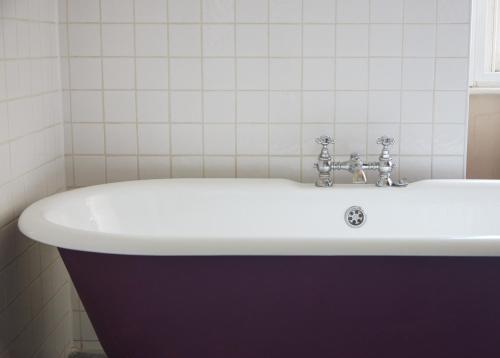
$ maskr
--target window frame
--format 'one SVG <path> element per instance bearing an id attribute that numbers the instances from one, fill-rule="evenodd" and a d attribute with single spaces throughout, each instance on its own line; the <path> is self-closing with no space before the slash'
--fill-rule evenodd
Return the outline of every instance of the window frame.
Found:
<path id="1" fill-rule="evenodd" d="M 495 53 L 496 49 L 495 38 L 497 34 L 497 30 L 495 20 L 497 8 L 500 4 L 500 0 L 473 0 L 472 7 L 471 45 L 470 62 L 470 81 L 469 85 L 472 87 L 481 87 L 500 88 L 500 72 L 494 72 Z"/>

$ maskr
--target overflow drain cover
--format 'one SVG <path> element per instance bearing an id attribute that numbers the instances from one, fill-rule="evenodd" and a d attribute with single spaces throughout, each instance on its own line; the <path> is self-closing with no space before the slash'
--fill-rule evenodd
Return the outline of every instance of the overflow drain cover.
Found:
<path id="1" fill-rule="evenodd" d="M 366 221 L 366 215 L 364 211 L 361 207 L 357 206 L 351 206 L 353 207 L 348 208 L 345 213 L 345 221 L 347 225 L 353 228 L 358 228 L 362 226 Z"/>

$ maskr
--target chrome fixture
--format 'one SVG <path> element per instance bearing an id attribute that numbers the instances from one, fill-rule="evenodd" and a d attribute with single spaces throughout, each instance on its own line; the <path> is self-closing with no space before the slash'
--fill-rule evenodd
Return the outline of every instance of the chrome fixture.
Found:
<path id="1" fill-rule="evenodd" d="M 345 170 L 353 174 L 353 183 L 358 184 L 364 184 L 368 181 L 365 172 L 367 170 L 378 170 L 379 176 L 375 185 L 379 187 L 395 186 L 402 187 L 409 185 L 405 180 L 400 180 L 395 183 L 391 177 L 394 166 L 389 151 L 389 147 L 394 143 L 394 139 L 386 136 L 383 136 L 377 139 L 377 143 L 383 146 L 377 162 L 372 162 L 364 163 L 358 153 L 352 153 L 348 161 L 340 162 L 335 162 L 333 157 L 329 151 L 328 146 L 335 142 L 330 136 L 321 136 L 315 140 L 317 144 L 323 145 L 315 167 L 320 175 L 315 184 L 319 187 L 330 187 L 334 184 L 333 172 L 336 170 Z"/>
<path id="2" fill-rule="evenodd" d="M 349 208 L 348 208 L 345 213 L 345 221 L 347 225 L 353 228 L 358 228 L 362 226 L 365 222 L 366 220 L 366 215 L 364 211 L 361 207 L 357 206 L 353 206 Z"/>

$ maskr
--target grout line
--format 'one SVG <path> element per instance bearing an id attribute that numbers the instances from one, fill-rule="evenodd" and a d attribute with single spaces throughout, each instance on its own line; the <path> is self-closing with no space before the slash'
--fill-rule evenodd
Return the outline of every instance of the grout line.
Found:
<path id="1" fill-rule="evenodd" d="M 169 171 L 168 176 L 172 177 L 173 168 L 172 153 L 172 118 L 171 81 L 171 63 L 170 48 L 171 44 L 170 39 L 170 23 L 168 20 L 170 9 L 170 0 L 166 0 L 167 24 L 167 60 L 167 85 L 168 89 L 167 96 L 167 113 L 168 127 L 169 135 L 168 133 L 169 144 L 168 158 L 169 164 Z"/>
<path id="2" fill-rule="evenodd" d="M 233 174 L 236 179 L 238 176 L 238 150 L 237 146 L 238 140 L 238 116 L 238 100 L 239 96 L 238 87 L 238 55 L 237 33 L 237 11 L 238 1 L 234 1 L 234 10 L 233 14 L 234 24 L 233 30 L 234 50 L 234 65 L 235 71 L 234 105 L 234 163 L 234 169 Z"/>
<path id="3" fill-rule="evenodd" d="M 197 0 L 200 6 L 200 17 L 201 21 L 200 26 L 200 38 L 201 76 L 201 87 L 200 91 L 201 101 L 201 137 L 202 146 L 201 151 L 201 155 L 202 177 L 205 177 L 205 97 L 204 68 L 204 57 L 204 38 L 203 34 L 204 30 L 203 25 L 203 5 L 202 0 Z"/>
<path id="4" fill-rule="evenodd" d="M 211 55 L 203 56 L 179 56 L 143 55 L 136 56 L 116 55 L 105 55 L 101 56 L 95 55 L 71 55 L 67 56 L 63 56 L 63 58 L 92 59 L 108 58 L 113 59 L 131 59 L 135 57 L 143 59 L 160 59 L 169 57 L 175 59 L 199 59 L 203 58 L 218 59 L 232 59 L 236 56 Z M 236 57 L 247 59 L 268 59 L 266 58 L 275 59 L 301 59 L 301 56 L 257 56 L 244 55 Z M 366 56 L 304 56 L 304 58 L 311 59 L 331 59 L 335 58 L 344 59 L 366 59 Z M 408 59 L 433 59 L 436 57 L 442 59 L 468 59 L 468 57 L 460 56 L 407 56 Z M 400 56 L 388 55 L 375 55 L 371 58 L 386 59 L 400 59 Z M 30 61 L 34 58 L 13 58 L 9 59 L 4 59 L 3 62 L 12 61 Z M 56 57 L 46 58 L 56 60 Z M 378 26 L 380 24 L 373 24 Z"/>
<path id="5" fill-rule="evenodd" d="M 104 171 L 105 183 L 109 182 L 108 181 L 107 144 L 106 112 L 105 107 L 104 82 L 104 75 L 103 56 L 104 52 L 103 45 L 103 28 L 101 20 L 99 23 L 100 41 L 100 55 L 101 85 L 101 89 L 100 87 L 101 94 L 102 116 L 103 120 L 102 127 L 103 125 L 104 153 Z M 99 19 L 102 20 L 102 0 L 98 0 L 99 2 Z"/>
<path id="6" fill-rule="evenodd" d="M 436 90 L 437 58 L 435 57 L 434 60 L 434 73 L 432 95 L 432 111 L 431 134 L 431 148 L 430 159 L 431 163 L 430 170 L 430 176 L 431 180 L 435 176 L 434 169 L 434 150 L 435 120 Z M 438 44 L 438 25 L 439 13 L 438 15 L 439 8 L 439 4 L 436 0 L 435 9 L 435 21 L 434 28 L 435 34 L 434 55 L 437 56 Z"/>
<path id="7" fill-rule="evenodd" d="M 334 141 L 332 144 L 332 160 L 335 160 L 336 153 L 337 147 L 335 141 L 337 130 L 338 123 L 337 112 L 338 97 L 337 95 L 339 92 L 337 88 L 337 65 L 338 43 L 338 35 L 337 37 L 338 31 L 338 2 L 335 0 L 334 7 L 334 65 L 335 69 L 334 102 L 333 125 L 332 138 Z"/>
<path id="8" fill-rule="evenodd" d="M 399 112 L 399 121 L 398 136 L 397 140 L 398 150 L 398 155 L 401 155 L 402 132 L 403 122 L 403 99 L 404 91 L 403 87 L 404 75 L 404 62 L 405 58 L 404 55 L 405 23 L 405 12 L 404 10 L 406 6 L 406 0 L 403 0 L 402 22 L 403 22 L 402 28 L 401 45 L 401 86 L 399 92 L 399 103 L 400 107 Z M 401 157 L 396 168 L 398 173 L 398 177 L 401 178 Z"/>
<path id="9" fill-rule="evenodd" d="M 271 24 L 271 10 L 270 1 L 272 0 L 267 0 L 267 63 L 267 124 L 267 177 L 270 178 L 271 176 L 271 142 L 270 138 L 271 136 L 271 128 L 270 124 L 271 120 L 271 56 L 270 58 L 271 50 L 271 38 L 270 34 Z"/>
<path id="10" fill-rule="evenodd" d="M 238 91 L 252 93 L 259 92 L 288 93 L 301 93 L 300 89 L 283 90 L 283 89 L 266 90 L 262 89 L 241 89 Z M 325 90 L 319 89 L 315 90 L 311 89 L 307 89 L 302 92 L 311 93 L 323 92 L 336 93 L 354 92 L 352 93 L 367 92 L 367 90 L 349 89 L 334 90 L 334 89 Z M 75 88 L 68 91 L 77 92 L 95 92 L 101 90 L 95 88 L 91 89 L 79 88 Z M 234 89 L 205 89 L 204 92 L 225 92 L 230 93 L 234 92 Z M 196 89 L 172 89 L 172 92 L 177 92 L 181 93 L 190 92 L 200 92 L 200 89 Z M 125 92 L 129 92 L 133 90 L 133 88 L 128 89 L 126 88 L 107 88 L 106 91 Z M 448 89 L 446 90 L 439 90 L 436 92 L 457 93 L 468 93 L 468 90 L 456 90 Z M 377 89 L 369 91 L 375 93 L 393 92 L 398 91 L 395 89 Z M 150 92 L 165 92 L 165 89 L 140 89 L 141 91 Z M 420 89 L 410 89 L 407 91 L 418 92 L 429 92 L 432 90 Z M 53 94 L 59 91 L 45 92 L 41 95 L 48 94 Z M 0 102 L 8 102 L 11 100 L 5 100 Z M 24 98 L 32 98 L 30 97 L 21 97 Z"/>
<path id="11" fill-rule="evenodd" d="M 134 90 L 135 112 L 135 117 L 136 151 L 136 178 L 139 179 L 141 178 L 139 159 L 140 150 L 139 149 L 139 133 L 138 106 L 137 73 L 137 47 L 136 22 L 135 24 L 136 14 L 135 10 L 136 8 L 136 1 L 138 0 L 133 0 L 132 2 L 133 10 L 132 8 L 134 21 L 133 26 L 133 36 L 134 58 L 133 62 L 134 64 Z M 104 79 L 104 72 L 103 77 Z"/>
<path id="12" fill-rule="evenodd" d="M 69 25 L 66 25 L 66 51 L 68 56 L 67 60 L 68 66 L 67 70 L 68 84 L 69 89 L 68 92 L 68 104 L 69 108 L 68 108 L 70 116 L 69 121 L 71 137 L 71 149 L 72 177 L 72 181 L 73 185 L 76 185 L 76 175 L 74 155 L 75 151 L 74 141 L 75 135 L 74 136 L 73 115 L 72 111 L 73 109 L 72 98 L 72 94 L 71 87 L 72 89 L 71 68 L 71 59 L 69 56 L 69 48 L 70 44 L 69 35 Z M 69 18 L 69 0 L 64 0 L 65 2 L 66 14 L 66 18 Z"/>
<path id="13" fill-rule="evenodd" d="M 300 7 L 301 5 L 301 15 L 300 34 L 301 38 L 300 41 L 301 45 L 300 62 L 301 69 L 300 78 L 300 85 L 301 89 L 300 96 L 300 113 L 299 142 L 299 150 L 300 150 L 299 154 L 300 158 L 299 163 L 299 175 L 298 177 L 300 182 L 304 182 L 303 172 L 304 142 L 303 143 L 304 137 L 303 133 L 304 129 L 304 67 L 304 0 L 301 0 Z"/>
<path id="14" fill-rule="evenodd" d="M 367 41 L 368 47 L 368 68 L 367 72 L 368 80 L 368 87 L 366 93 L 366 116 L 365 121 L 366 119 L 365 130 L 365 151 L 364 155 L 366 160 L 367 160 L 369 149 L 368 151 L 369 145 L 369 115 L 370 109 L 371 79 L 371 64 L 372 58 L 371 43 L 371 39 L 372 29 L 373 25 L 371 21 L 372 9 L 372 0 L 368 0 L 368 14 L 369 18 L 368 29 L 368 37 Z"/>
<path id="15" fill-rule="evenodd" d="M 201 21 L 197 22 L 188 22 L 190 21 L 182 22 L 177 21 L 168 22 L 155 21 L 151 22 L 136 22 L 136 24 L 145 25 L 164 25 L 168 24 L 175 25 L 197 25 L 201 24 L 214 25 L 233 25 L 233 22 L 205 22 Z M 335 21 L 331 22 L 303 22 L 306 25 L 333 25 L 337 24 L 344 25 L 369 25 L 371 21 L 365 22 L 340 22 Z M 238 24 L 245 25 L 264 25 L 268 24 L 275 25 L 300 25 L 302 22 L 271 22 L 269 17 L 269 21 L 259 22 L 238 22 Z M 84 24 L 93 25 L 98 24 L 101 22 L 93 21 L 67 21 L 60 24 L 73 24 L 86 25 Z M 107 22 L 103 21 L 102 24 L 119 25 L 129 25 L 134 22 Z M 405 22 L 376 22 L 377 25 L 401 25 Z M 432 25 L 434 22 L 410 22 L 411 25 Z M 446 22 L 445 25 L 468 25 L 468 22 Z M 9 20 L 12 18 L 3 18 Z M 21 19 L 12 19 L 15 20 L 23 20 Z M 41 23 L 45 23 L 42 20 Z M 52 24 L 58 24 L 50 22 Z"/>

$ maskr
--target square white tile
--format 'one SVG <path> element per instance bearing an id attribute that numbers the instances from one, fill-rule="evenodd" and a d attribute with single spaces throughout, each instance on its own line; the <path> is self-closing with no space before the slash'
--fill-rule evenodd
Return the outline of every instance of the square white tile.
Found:
<path id="1" fill-rule="evenodd" d="M 192 23 L 200 22 L 201 18 L 201 0 L 169 0 L 169 11 L 168 16 L 170 22 L 179 23 L 187 22 Z"/>
<path id="2" fill-rule="evenodd" d="M 135 50 L 136 56 L 166 56 L 168 52 L 167 45 L 167 26 L 158 24 L 135 24 Z"/>
<path id="3" fill-rule="evenodd" d="M 336 25 L 336 38 L 335 42 L 336 46 L 336 57 L 363 57 L 368 56 L 369 50 L 369 37 L 370 37 L 368 25 L 359 25 L 345 24 L 345 25 Z"/>
<path id="4" fill-rule="evenodd" d="M 278 59 L 274 58 L 270 60 L 270 89 L 275 90 L 292 90 L 301 88 L 301 61 L 298 59 Z"/>
<path id="5" fill-rule="evenodd" d="M 401 23 L 403 19 L 403 15 L 404 5 L 405 0 L 372 0 L 370 6 L 370 19 L 372 23 Z"/>
<path id="6" fill-rule="evenodd" d="M 235 163 L 236 159 L 232 156 L 207 156 L 204 160 L 204 167 L 205 177 L 216 178 L 234 178 L 236 174 Z"/>
<path id="7" fill-rule="evenodd" d="M 203 56 L 209 57 L 228 56 L 234 56 L 235 52 L 235 32 L 234 25 L 226 25 L 203 25 Z"/>
<path id="8" fill-rule="evenodd" d="M 268 9 L 268 0 L 236 0 L 236 22 L 259 23 L 264 23 L 268 21 L 269 12 Z"/>
<path id="9" fill-rule="evenodd" d="M 367 90 L 369 81 L 368 76 L 369 68 L 368 59 L 364 58 L 346 59 L 336 58 L 336 71 L 335 78 L 337 90 Z"/>
<path id="10" fill-rule="evenodd" d="M 203 60 L 203 80 L 204 88 L 210 90 L 226 90 L 235 89 L 235 60 L 223 58 L 211 59 L 207 58 Z"/>
<path id="11" fill-rule="evenodd" d="M 126 154 L 133 155 L 137 154 L 137 132 L 135 124 L 106 124 L 105 128 L 106 148 L 106 153 L 111 155 L 116 154 Z"/>
<path id="12" fill-rule="evenodd" d="M 379 90 L 396 90 L 401 88 L 401 59 L 397 58 L 371 58 L 370 61 L 370 89 Z"/>
<path id="13" fill-rule="evenodd" d="M 235 124 L 208 124 L 204 126 L 204 155 L 231 155 L 235 154 L 236 145 L 235 144 L 236 137 L 235 132 Z"/>
<path id="14" fill-rule="evenodd" d="M 303 92 L 303 121 L 313 123 L 333 123 L 335 115 L 335 96 L 334 92 L 328 91 L 315 91 L 311 92 Z"/>
<path id="15" fill-rule="evenodd" d="M 405 0 L 404 17 L 406 23 L 432 23 L 436 22 L 436 13 L 437 7 L 436 0 Z"/>
<path id="16" fill-rule="evenodd" d="M 137 91 L 137 118 L 139 122 L 169 122 L 169 108 L 168 104 L 169 104 L 168 92 L 164 91 Z"/>
<path id="17" fill-rule="evenodd" d="M 465 123 L 467 118 L 468 96 L 466 92 L 435 92 L 435 109 L 434 114 L 436 122 L 451 123 Z"/>
<path id="18" fill-rule="evenodd" d="M 193 123 L 197 123 L 202 121 L 202 95 L 200 91 L 191 91 L 187 92 L 181 91 L 171 91 L 171 122 L 184 123 L 189 122 Z"/>
<path id="19" fill-rule="evenodd" d="M 433 116 L 433 98 L 432 91 L 417 91 L 413 92 L 410 91 L 402 93 L 402 118 L 401 118 L 403 122 L 418 122 L 423 123 L 432 122 Z"/>
<path id="20" fill-rule="evenodd" d="M 104 91 L 104 104 L 105 122 L 136 122 L 136 112 L 135 93 L 132 91 Z"/>
<path id="21" fill-rule="evenodd" d="M 268 154 L 268 126 L 265 124 L 239 124 L 236 129 L 237 133 L 236 141 L 237 145 L 237 155 L 259 155 Z"/>
<path id="22" fill-rule="evenodd" d="M 463 155 L 465 147 L 465 124 L 437 124 L 434 126 L 433 137 L 433 154 L 438 155 Z"/>
<path id="23" fill-rule="evenodd" d="M 268 88 L 269 72 L 268 60 L 259 58 L 242 58 L 237 60 L 237 85 L 238 89 L 249 90 L 263 90 Z"/>
<path id="24" fill-rule="evenodd" d="M 436 80 L 435 86 L 436 90 L 461 90 L 465 91 L 468 87 L 468 59 L 436 59 Z"/>
<path id="25" fill-rule="evenodd" d="M 299 0 L 269 0 L 269 17 L 271 23 L 287 23 L 300 22 L 301 18 L 302 2 Z"/>
<path id="26" fill-rule="evenodd" d="M 408 90 L 432 90 L 434 87 L 434 74 L 435 70 L 434 63 L 434 59 L 403 59 L 403 78 L 402 85 L 403 89 Z"/>
<path id="27" fill-rule="evenodd" d="M 134 0 L 101 0 L 101 18 L 103 23 L 117 23 L 134 22 Z M 137 13 L 136 18 L 137 20 Z"/>
<path id="28" fill-rule="evenodd" d="M 438 0 L 438 22 L 443 23 L 465 23 L 470 22 L 471 12 L 471 0 Z"/>
<path id="29" fill-rule="evenodd" d="M 100 17 L 100 9 L 99 0 L 68 0 L 68 14 L 70 22 L 94 22 L 99 21 Z"/>
<path id="30" fill-rule="evenodd" d="M 437 57 L 468 57 L 469 55 L 469 24 L 440 24 L 437 28 Z"/>
<path id="31" fill-rule="evenodd" d="M 170 61 L 170 72 L 171 76 L 170 83 L 172 89 L 192 89 L 196 90 L 201 88 L 201 59 L 183 59 L 171 58 Z"/>
<path id="32" fill-rule="evenodd" d="M 170 158 L 166 156 L 139 156 L 139 179 L 155 179 L 170 178 Z"/>
<path id="33" fill-rule="evenodd" d="M 369 4 L 370 0 L 337 0 L 337 23 L 368 23 L 370 18 L 370 14 L 369 12 L 370 6 Z"/>
<path id="34" fill-rule="evenodd" d="M 203 129 L 201 124 L 172 124 L 171 126 L 172 154 L 179 155 L 199 155 L 203 153 Z"/>
<path id="35" fill-rule="evenodd" d="M 167 22 L 167 2 L 164 0 L 141 0 L 139 1 L 134 1 L 135 5 L 135 21 L 145 23 L 163 23 Z M 175 6 L 175 0 L 168 2 L 172 4 L 171 6 Z"/>
<path id="36" fill-rule="evenodd" d="M 201 25 L 179 24 L 171 24 L 169 27 L 169 46 L 170 56 L 200 56 L 202 47 L 201 42 Z"/>
<path id="37" fill-rule="evenodd" d="M 336 106 L 336 112 L 335 121 L 338 123 L 354 122 L 358 123 L 367 121 L 368 107 L 368 92 L 363 92 L 352 91 L 350 92 L 336 92 L 336 98 L 335 102 Z"/>
<path id="38" fill-rule="evenodd" d="M 93 24 L 70 24 L 68 28 L 69 40 L 69 54 L 72 56 L 101 56 L 101 47 L 100 30 L 99 25 Z"/>
<path id="39" fill-rule="evenodd" d="M 402 155 L 430 155 L 432 152 L 432 124 L 402 124 L 401 130 L 400 149 Z"/>
<path id="40" fill-rule="evenodd" d="M 132 24 L 102 24 L 102 37 L 103 55 L 108 56 L 134 56 L 134 28 Z"/>
<path id="41" fill-rule="evenodd" d="M 236 52 L 237 56 L 268 56 L 268 47 L 269 37 L 267 25 L 251 24 L 236 24 Z"/>
<path id="42" fill-rule="evenodd" d="M 378 25 L 371 25 L 370 30 L 370 56 L 376 56 L 397 57 L 401 56 L 402 48 L 402 35 L 403 37 L 402 25 L 397 25 L 382 24 Z"/>
<path id="43" fill-rule="evenodd" d="M 335 87 L 335 64 L 333 59 L 303 59 L 303 90 L 333 90 Z"/>
<path id="44" fill-rule="evenodd" d="M 369 96 L 368 122 L 399 122 L 401 117 L 401 96 L 400 92 L 386 91 L 372 91 Z"/>
<path id="45" fill-rule="evenodd" d="M 302 29 L 300 25 L 270 25 L 270 56 L 281 57 L 298 57 L 301 55 L 302 43 Z"/>
<path id="46" fill-rule="evenodd" d="M 237 176 L 240 178 L 264 178 L 268 177 L 268 158 L 263 156 L 241 156 L 237 158 Z"/>
<path id="47" fill-rule="evenodd" d="M 135 64 L 134 59 L 130 58 L 103 58 L 103 81 L 104 89 L 133 89 L 135 86 Z"/>
<path id="48" fill-rule="evenodd" d="M 99 122 L 103 121 L 103 94 L 99 91 L 71 91 L 71 101 L 72 111 L 71 118 L 72 122 Z"/>
<path id="49" fill-rule="evenodd" d="M 300 122 L 301 116 L 301 101 L 300 92 L 289 92 L 271 92 L 269 96 L 270 105 L 269 114 L 269 121 L 272 123 L 280 122 L 281 123 L 287 123 Z"/>
<path id="50" fill-rule="evenodd" d="M 107 174 L 107 183 L 134 180 L 138 179 L 138 166 L 137 157 L 133 156 L 121 156 L 119 157 L 111 157 L 107 158 L 106 164 Z M 82 329 L 82 337 L 87 341 L 98 340 L 91 326 L 90 326 L 86 328 L 85 327 L 86 335 L 83 334 L 84 331 Z"/>
<path id="51" fill-rule="evenodd" d="M 141 155 L 162 155 L 169 154 L 170 139 L 169 134 L 169 124 L 138 124 L 138 141 L 139 153 Z"/>
<path id="52" fill-rule="evenodd" d="M 432 57 L 435 55 L 436 39 L 436 26 L 427 24 L 405 24 L 404 28 L 403 55 L 407 57 Z"/>
<path id="53" fill-rule="evenodd" d="M 85 155 L 104 154 L 104 128 L 102 124 L 82 124 L 75 123 L 73 126 L 73 149 L 76 154 Z"/>
<path id="54" fill-rule="evenodd" d="M 208 92 L 204 93 L 204 119 L 205 123 L 235 122 L 235 118 L 236 114 L 235 111 L 236 105 L 235 94 L 232 92 L 225 92 L 227 91 L 220 92 L 214 91 L 216 92 Z"/>
<path id="55" fill-rule="evenodd" d="M 203 21 L 207 23 L 216 23 L 235 22 L 235 0 L 202 0 Z"/>
<path id="56" fill-rule="evenodd" d="M 268 110 L 269 106 L 268 102 L 268 93 L 261 91 L 243 91 L 237 93 L 237 121 L 241 122 L 264 123 L 268 121 Z"/>
<path id="57" fill-rule="evenodd" d="M 319 24 L 315 25 L 303 25 L 303 57 L 313 57 L 317 56 L 324 57 L 333 57 L 335 53 L 335 29 L 333 25 L 324 25 Z"/>
<path id="58" fill-rule="evenodd" d="M 335 22 L 336 0 L 303 0 L 303 21 L 310 23 L 331 23 Z"/>

